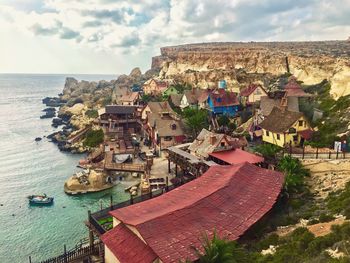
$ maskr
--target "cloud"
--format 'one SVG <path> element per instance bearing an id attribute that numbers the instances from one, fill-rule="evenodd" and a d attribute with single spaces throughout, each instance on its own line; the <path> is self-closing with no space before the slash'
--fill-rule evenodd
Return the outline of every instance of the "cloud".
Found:
<path id="1" fill-rule="evenodd" d="M 74 42 L 83 47 L 117 54 L 132 50 L 141 54 L 157 50 L 160 46 L 194 42 L 213 41 L 237 41 L 298 40 L 345 39 L 350 33 L 350 0 L 333 1 L 329 0 L 283 0 L 234 0 L 230 1 L 224 0 L 120 0 L 26 0 L 5 0 L 0 6 L 0 16 L 8 23 L 12 23 L 15 27 L 30 31 L 37 35 L 56 38 Z M 18 7 L 24 2 L 28 3 L 23 9 Z"/>

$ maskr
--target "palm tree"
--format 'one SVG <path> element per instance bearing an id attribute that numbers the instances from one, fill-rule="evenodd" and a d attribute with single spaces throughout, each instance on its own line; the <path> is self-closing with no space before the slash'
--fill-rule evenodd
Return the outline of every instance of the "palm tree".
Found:
<path id="1" fill-rule="evenodd" d="M 297 192 L 300 190 L 304 183 L 304 177 L 309 175 L 309 171 L 302 166 L 301 162 L 297 159 L 290 156 L 284 156 L 280 161 L 278 165 L 279 170 L 284 172 L 285 174 L 285 178 L 284 189 L 288 192 Z"/>
<path id="2" fill-rule="evenodd" d="M 188 129 L 190 130 L 194 137 L 196 137 L 200 131 L 204 128 L 208 128 L 208 113 L 206 110 L 202 110 L 190 108 L 186 109 L 185 109 L 183 114 L 185 119 L 185 123 Z"/>
<path id="3" fill-rule="evenodd" d="M 199 263 L 245 263 L 249 261 L 247 255 L 243 249 L 238 246 L 237 242 L 228 240 L 224 238 L 222 239 L 217 236 L 216 232 L 214 232 L 213 236 L 210 240 L 207 234 L 204 235 L 202 242 L 202 249 L 193 248 L 199 259 Z"/>

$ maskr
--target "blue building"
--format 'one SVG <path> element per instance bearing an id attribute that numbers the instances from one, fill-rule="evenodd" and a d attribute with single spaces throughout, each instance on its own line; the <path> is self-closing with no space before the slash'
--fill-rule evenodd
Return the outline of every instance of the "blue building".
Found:
<path id="1" fill-rule="evenodd" d="M 227 91 L 223 89 L 219 89 L 210 93 L 208 97 L 208 105 L 212 113 L 216 115 L 226 115 L 232 117 L 236 116 L 239 109 L 240 104 L 237 97 L 235 93 Z"/>

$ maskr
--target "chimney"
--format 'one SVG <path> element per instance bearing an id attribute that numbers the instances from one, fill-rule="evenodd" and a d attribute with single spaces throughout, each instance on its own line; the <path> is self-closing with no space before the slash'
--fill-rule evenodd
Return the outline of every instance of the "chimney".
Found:
<path id="1" fill-rule="evenodd" d="M 216 136 L 213 134 L 211 134 L 210 137 L 210 144 L 213 145 L 215 144 L 216 140 Z"/>

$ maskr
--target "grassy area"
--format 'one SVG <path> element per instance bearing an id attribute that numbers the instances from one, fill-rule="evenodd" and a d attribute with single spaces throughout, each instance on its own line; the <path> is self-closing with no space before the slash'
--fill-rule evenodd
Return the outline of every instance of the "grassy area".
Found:
<path id="1" fill-rule="evenodd" d="M 98 129 L 100 130 L 91 130 L 87 132 L 84 142 L 83 141 L 84 146 L 93 147 L 95 147 L 102 143 L 104 139 L 104 133 L 102 129 Z"/>
<path id="2" fill-rule="evenodd" d="M 86 111 L 85 114 L 87 117 L 92 118 L 96 118 L 98 117 L 98 113 L 97 110 L 90 109 Z"/>

